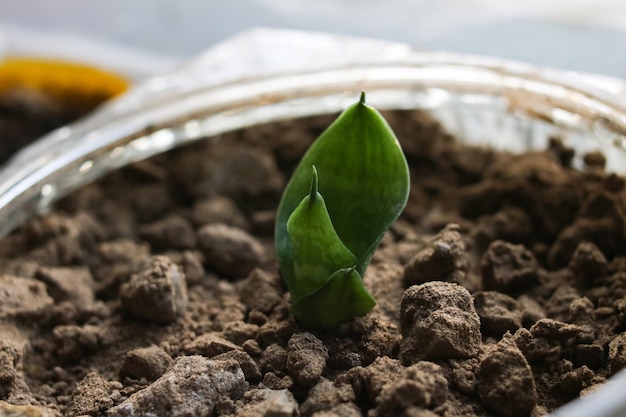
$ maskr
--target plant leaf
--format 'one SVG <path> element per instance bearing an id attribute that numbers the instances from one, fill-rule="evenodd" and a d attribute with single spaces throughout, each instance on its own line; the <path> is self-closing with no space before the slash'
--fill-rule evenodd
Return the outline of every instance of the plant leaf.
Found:
<path id="1" fill-rule="evenodd" d="M 357 257 L 356 270 L 362 276 L 381 238 L 398 216 L 406 204 L 409 188 L 409 174 L 407 164 L 396 137 L 380 113 L 366 104 L 362 94 L 360 101 L 346 109 L 312 145 L 303 157 L 287 186 L 278 209 L 275 233 L 276 248 L 281 272 L 286 281 L 295 281 L 295 270 L 293 246 L 287 230 L 287 219 L 309 191 L 311 166 L 315 165 L 319 173 L 319 192 L 324 196 L 329 214 L 337 234 L 343 243 Z"/>
<path id="2" fill-rule="evenodd" d="M 313 166 L 310 194 L 304 197 L 288 219 L 287 228 L 294 252 L 294 269 L 297 280 L 293 281 L 286 280 L 293 302 L 297 302 L 303 298 L 317 291 L 326 284 L 334 273 L 340 269 L 354 267 L 357 258 L 344 246 L 334 229 L 323 198 L 317 189 L 317 172 Z"/>
<path id="3" fill-rule="evenodd" d="M 332 275 L 325 285 L 316 292 L 294 303 L 291 310 L 294 315 L 302 324 L 328 330 L 335 328 L 342 323 L 348 321 L 356 316 L 361 316 L 366 314 L 375 306 L 376 302 L 372 296 L 368 293 L 363 284 L 362 278 L 354 268 L 340 269 Z"/>

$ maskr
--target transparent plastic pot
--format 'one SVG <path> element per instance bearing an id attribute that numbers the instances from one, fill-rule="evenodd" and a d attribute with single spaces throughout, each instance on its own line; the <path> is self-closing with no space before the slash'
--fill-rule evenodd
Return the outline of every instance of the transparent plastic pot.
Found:
<path id="1" fill-rule="evenodd" d="M 404 44 L 318 33 L 256 28 L 220 44 L 171 73 L 149 79 L 81 121 L 53 132 L 17 154 L 0 171 L 0 236 L 5 235 L 27 219 L 50 211 L 54 202 L 76 189 L 120 167 L 190 142 L 262 123 L 337 112 L 354 101 L 362 89 L 367 92 L 368 103 L 380 109 L 421 109 L 429 111 L 452 133 L 468 143 L 519 152 L 546 147 L 548 137 L 559 136 L 579 154 L 598 149 L 607 156 L 607 169 L 622 173 L 626 172 L 626 84 L 621 80 L 585 74 L 570 73 L 497 59 L 419 50 Z M 590 416 L 604 417 L 626 415 L 626 371 L 615 375 L 599 390 L 556 411 L 551 416 L 585 417 Z"/>

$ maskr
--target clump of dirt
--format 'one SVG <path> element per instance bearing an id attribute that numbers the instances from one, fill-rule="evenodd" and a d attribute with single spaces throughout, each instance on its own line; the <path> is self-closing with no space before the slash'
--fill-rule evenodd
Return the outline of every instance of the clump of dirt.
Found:
<path id="1" fill-rule="evenodd" d="M 372 313 L 341 325 L 336 331 L 322 332 L 301 327 L 289 314 L 289 296 L 280 278 L 273 252 L 273 220 L 282 189 L 303 152 L 333 118 L 321 117 L 261 126 L 224 135 L 130 166 L 65 198 L 49 216 L 32 220 L 0 242 L 0 414 L 91 416 L 338 416 L 540 416 L 598 387 L 626 365 L 626 241 L 626 195 L 623 178 L 604 172 L 604 156 L 595 153 L 584 156 L 587 166 L 581 171 L 571 168 L 572 152 L 555 139 L 545 151 L 516 155 L 462 145 L 426 114 L 418 112 L 393 112 L 386 115 L 401 141 L 411 168 L 411 193 L 406 211 L 384 238 L 364 279 L 378 303 Z"/>

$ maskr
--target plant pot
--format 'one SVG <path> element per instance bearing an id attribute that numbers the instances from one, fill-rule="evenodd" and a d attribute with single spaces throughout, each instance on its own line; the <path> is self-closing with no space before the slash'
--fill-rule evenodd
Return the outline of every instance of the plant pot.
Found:
<path id="1" fill-rule="evenodd" d="M 626 89 L 621 81 L 534 67 L 519 63 L 436 52 L 417 51 L 406 45 L 321 34 L 259 29 L 239 36 L 216 47 L 174 73 L 150 79 L 82 121 L 54 132 L 15 156 L 0 173 L 0 233 L 5 235 L 31 217 L 49 212 L 53 204 L 70 192 L 126 165 L 206 137 L 213 137 L 263 123 L 336 113 L 354 100 L 360 90 L 368 91 L 368 103 L 382 110 L 420 109 L 429 113 L 453 135 L 468 144 L 521 153 L 547 148 L 551 137 L 561 137 L 564 147 L 575 149 L 572 165 L 583 168 L 582 155 L 598 150 L 605 155 L 607 170 L 623 172 L 626 156 L 623 151 L 626 128 L 626 102 L 621 97 Z M 626 407 L 617 391 L 625 387 L 626 374 L 618 372 L 601 388 L 584 399 L 574 401 L 553 415 L 585 415 L 610 416 Z M 317 346 L 318 339 L 299 341 Z M 197 350 L 206 355 L 206 350 L 195 345 Z"/>

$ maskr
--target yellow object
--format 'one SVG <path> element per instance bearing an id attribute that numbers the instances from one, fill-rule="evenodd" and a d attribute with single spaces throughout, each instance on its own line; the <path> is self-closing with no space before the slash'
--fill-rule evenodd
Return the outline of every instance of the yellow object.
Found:
<path id="1" fill-rule="evenodd" d="M 3 59 L 0 63 L 0 95 L 10 90 L 28 88 L 44 94 L 55 100 L 63 102 L 86 105 L 97 104 L 105 100 L 120 94 L 128 88 L 129 84 L 127 80 L 118 75 L 85 65 L 75 63 L 40 59 L 11 57 Z"/>

